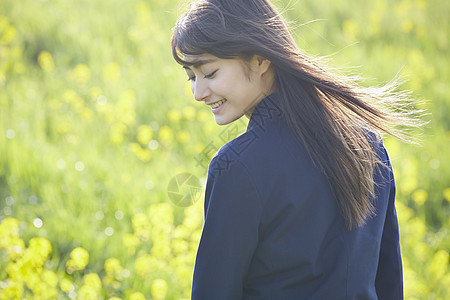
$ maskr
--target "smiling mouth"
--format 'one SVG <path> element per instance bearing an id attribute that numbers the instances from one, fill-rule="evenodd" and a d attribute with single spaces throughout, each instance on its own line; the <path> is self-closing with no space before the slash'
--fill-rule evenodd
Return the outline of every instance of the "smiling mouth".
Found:
<path id="1" fill-rule="evenodd" d="M 221 105 L 227 100 L 224 99 L 220 100 L 220 101 L 209 104 L 208 104 L 211 108 L 215 109 L 213 108 L 217 108 L 221 106 Z"/>

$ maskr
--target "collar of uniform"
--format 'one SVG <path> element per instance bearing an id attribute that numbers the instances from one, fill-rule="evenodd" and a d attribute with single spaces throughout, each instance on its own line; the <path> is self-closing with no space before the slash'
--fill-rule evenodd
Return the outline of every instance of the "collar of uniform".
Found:
<path id="1" fill-rule="evenodd" d="M 278 98 L 277 94 L 273 93 L 273 94 L 267 96 L 260 101 L 257 105 L 252 113 L 247 128 L 247 130 L 254 128 L 264 128 L 271 120 L 282 117 L 282 112 L 278 102 Z"/>

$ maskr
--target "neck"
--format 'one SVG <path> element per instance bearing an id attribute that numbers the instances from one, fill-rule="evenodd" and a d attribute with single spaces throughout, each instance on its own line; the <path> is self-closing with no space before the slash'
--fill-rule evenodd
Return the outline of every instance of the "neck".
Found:
<path id="1" fill-rule="evenodd" d="M 263 78 L 262 79 L 263 81 L 261 91 L 261 96 L 251 108 L 246 111 L 245 115 L 249 120 L 256 106 L 265 98 L 269 95 L 275 92 L 274 77 L 274 71 L 273 66 L 270 66 L 268 70 L 263 74 Z"/>

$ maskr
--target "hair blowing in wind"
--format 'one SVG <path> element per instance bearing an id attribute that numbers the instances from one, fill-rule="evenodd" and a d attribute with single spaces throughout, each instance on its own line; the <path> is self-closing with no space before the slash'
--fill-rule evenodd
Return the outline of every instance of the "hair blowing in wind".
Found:
<path id="1" fill-rule="evenodd" d="M 279 95 L 279 106 L 290 127 L 293 129 L 298 140 L 305 145 L 314 163 L 326 176 L 333 189 L 349 229 L 363 225 L 368 218 L 375 213 L 371 201 L 374 196 L 374 183 L 373 174 L 381 164 L 371 145 L 371 135 L 379 139 L 379 132 L 384 132 L 407 142 L 412 141 L 404 128 L 419 127 L 424 124 L 417 116 L 420 112 L 409 108 L 412 102 L 407 92 L 398 91 L 398 79 L 382 87 L 365 87 L 359 84 L 357 77 L 339 75 L 313 57 L 306 54 L 298 48 L 283 18 L 272 4 L 264 0 L 210 0 L 194 2 L 179 20 L 173 30 L 171 41 L 173 56 L 179 64 L 190 65 L 183 59 L 183 55 L 196 55 L 208 53 L 220 58 L 239 58 L 245 61 L 255 55 L 259 55 L 270 61 L 275 72 L 275 90 Z"/>

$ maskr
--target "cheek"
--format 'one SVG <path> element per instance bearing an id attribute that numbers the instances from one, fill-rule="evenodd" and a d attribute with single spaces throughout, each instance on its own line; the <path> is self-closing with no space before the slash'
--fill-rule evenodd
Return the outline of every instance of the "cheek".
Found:
<path id="1" fill-rule="evenodd" d="M 228 97 L 232 96 L 236 91 L 236 89 L 238 89 L 242 82 L 242 78 L 241 78 L 240 74 L 231 74 L 231 76 L 225 76 L 215 81 L 211 82 L 210 89 L 214 91 L 216 93 L 222 95 L 220 96 Z"/>

